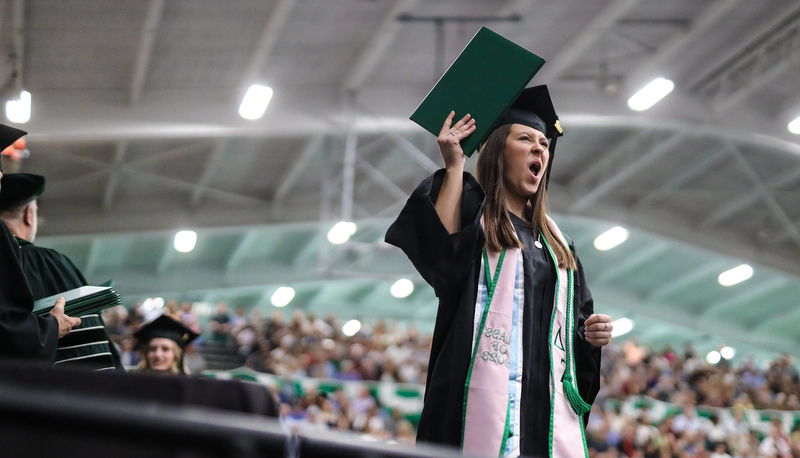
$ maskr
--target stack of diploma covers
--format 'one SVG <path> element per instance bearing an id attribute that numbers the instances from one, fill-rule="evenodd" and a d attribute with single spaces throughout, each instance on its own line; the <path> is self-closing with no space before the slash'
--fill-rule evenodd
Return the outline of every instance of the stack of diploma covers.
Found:
<path id="1" fill-rule="evenodd" d="M 544 64 L 544 59 L 483 26 L 436 84 L 412 115 L 410 119 L 437 136 L 451 110 L 456 112 L 453 124 L 469 113 L 476 121 L 476 130 L 468 137 L 460 142 L 465 155 L 470 156 L 492 131 L 493 124 L 512 103 Z"/>
<path id="2" fill-rule="evenodd" d="M 65 297 L 65 313 L 70 316 L 78 317 L 90 314 L 98 313 L 104 310 L 121 304 L 121 297 L 109 286 L 84 286 L 38 300 L 34 304 L 33 313 L 42 316 L 50 312 L 59 297 Z"/>

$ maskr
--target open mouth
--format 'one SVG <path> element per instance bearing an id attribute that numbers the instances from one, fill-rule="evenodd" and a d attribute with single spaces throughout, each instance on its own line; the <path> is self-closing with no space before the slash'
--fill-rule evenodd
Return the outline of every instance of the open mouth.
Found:
<path id="1" fill-rule="evenodd" d="M 538 177 L 541 171 L 541 167 L 542 167 L 541 163 L 537 162 L 534 162 L 529 168 L 533 175 Z"/>

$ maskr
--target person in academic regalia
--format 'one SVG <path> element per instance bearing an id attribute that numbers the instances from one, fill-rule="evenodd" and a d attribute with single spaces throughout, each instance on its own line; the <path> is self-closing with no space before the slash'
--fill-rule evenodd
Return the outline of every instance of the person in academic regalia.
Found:
<path id="1" fill-rule="evenodd" d="M 34 299 L 20 264 L 21 255 L 19 246 L 12 233 L 4 222 L 0 221 L 0 358 L 29 358 L 52 362 L 55 358 L 58 339 L 70 333 L 71 329 L 81 323 L 80 319 L 64 315 L 64 299 L 59 299 L 51 313 L 45 316 L 37 316 L 32 313 Z M 0 149 L 4 149 L 25 134 L 24 131 L 0 124 Z M 2 191 L 2 170 L 0 166 L 0 194 Z"/>
<path id="2" fill-rule="evenodd" d="M 145 373 L 155 373 L 167 375 L 189 375 L 184 362 L 183 354 L 186 346 L 200 335 L 193 331 L 180 322 L 166 315 L 161 315 L 152 321 L 143 325 L 133 334 L 143 354 L 136 372 Z"/>
<path id="3" fill-rule="evenodd" d="M 13 233 L 20 247 L 22 268 L 31 290 L 34 300 L 56 295 L 88 284 L 82 273 L 67 256 L 53 249 L 39 246 L 33 243 L 38 231 L 38 208 L 37 197 L 43 193 L 45 188 L 45 176 L 25 173 L 16 173 L 3 176 L 0 194 L 0 217 Z M 59 341 L 56 356 L 56 364 L 62 366 L 74 366 L 92 370 L 123 370 L 118 351 L 110 340 L 103 321 L 99 313 L 81 316 L 82 323 L 68 336 Z"/>
<path id="4" fill-rule="evenodd" d="M 419 441 L 460 446 L 463 452 L 482 456 L 586 456 L 584 429 L 591 405 L 599 389 L 600 349 L 611 341 L 611 316 L 594 313 L 593 301 L 573 245 L 547 214 L 547 185 L 557 137 L 563 134 L 546 86 L 526 88 L 498 120 L 476 120 L 467 115 L 453 124 L 455 112 L 447 116 L 437 140 L 445 166 L 418 185 L 384 239 L 403 250 L 424 279 L 433 287 L 439 301 L 430 358 L 424 404 L 417 435 Z M 474 132 L 476 121 L 493 125 L 479 150 L 476 178 L 464 171 L 465 156 L 459 142 Z"/>

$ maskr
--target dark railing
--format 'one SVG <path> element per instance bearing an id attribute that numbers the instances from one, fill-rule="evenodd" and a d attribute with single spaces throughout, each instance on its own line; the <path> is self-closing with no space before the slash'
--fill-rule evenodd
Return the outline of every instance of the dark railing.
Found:
<path id="1" fill-rule="evenodd" d="M 408 457 L 443 458 L 462 456 L 450 449 L 366 442 L 354 435 L 329 432 L 304 437 L 288 434 L 278 420 L 243 409 L 228 410 L 208 403 L 198 405 L 190 400 L 190 393 L 180 402 L 170 403 L 157 396 L 150 399 L 140 393 L 133 397 L 110 395 L 108 390 L 101 394 L 85 389 L 66 389 L 59 385 L 58 377 L 51 377 L 49 384 L 33 383 L 30 377 L 21 383 L 0 368 L 0 457 L 60 458 L 81 457 L 142 458 L 149 457 L 203 458 L 208 457 L 307 457 L 404 458 Z M 117 382 L 123 385 L 141 376 L 120 374 L 108 377 L 85 373 L 86 380 L 96 385 L 98 380 Z M 202 381 L 203 395 L 213 394 L 216 381 Z M 229 391 L 244 382 L 219 381 L 219 388 Z M 145 377 L 151 389 L 157 390 L 159 382 Z M 199 385 L 190 383 L 185 386 L 189 392 Z M 163 378 L 165 386 L 173 383 L 167 378 Z M 33 368 L 28 375 L 35 374 L 39 369 Z M 45 371 L 51 376 L 54 371 Z"/>

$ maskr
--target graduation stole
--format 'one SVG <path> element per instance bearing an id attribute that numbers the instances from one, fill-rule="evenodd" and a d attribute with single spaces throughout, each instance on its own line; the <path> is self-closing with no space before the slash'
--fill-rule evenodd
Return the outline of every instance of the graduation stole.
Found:
<path id="1" fill-rule="evenodd" d="M 471 361 L 465 384 L 462 439 L 462 452 L 470 454 L 489 456 L 503 456 L 509 434 L 510 403 L 508 389 L 510 369 L 509 352 L 513 322 L 514 299 L 516 271 L 523 268 L 520 250 L 515 248 L 504 249 L 501 253 L 489 253 L 483 248 L 482 268 L 487 284 L 487 296 L 475 338 Z M 574 271 L 558 267 L 555 300 L 550 332 L 551 390 L 550 456 L 562 457 L 587 456 L 582 417 L 591 407 L 580 398 L 574 376 L 575 371 L 572 342 L 574 323 L 572 308 Z M 548 217 L 548 224 L 564 245 L 568 246 L 556 224 Z M 542 238 L 551 257 L 557 266 L 557 260 L 546 239 Z M 507 257 L 510 262 L 502 263 Z"/>
<path id="2" fill-rule="evenodd" d="M 502 456 L 509 436 L 509 401 L 508 388 L 510 368 L 509 358 L 514 305 L 514 294 L 516 275 L 516 269 L 520 267 L 517 248 L 505 249 L 500 253 L 488 253 L 484 247 L 482 261 L 488 286 L 485 304 L 475 339 L 471 362 L 465 384 L 463 418 L 462 449 L 464 453 L 482 456 Z M 507 256 L 509 262 L 503 262 Z"/>

